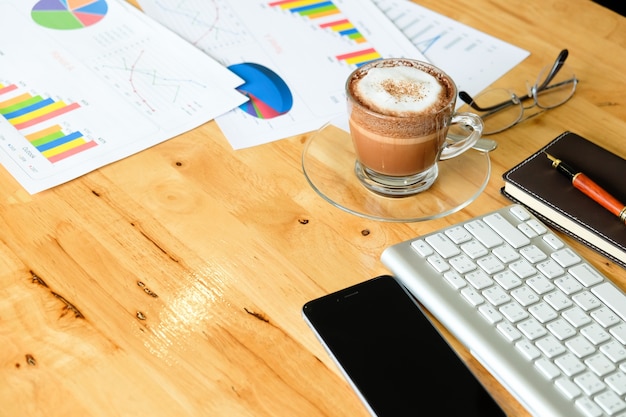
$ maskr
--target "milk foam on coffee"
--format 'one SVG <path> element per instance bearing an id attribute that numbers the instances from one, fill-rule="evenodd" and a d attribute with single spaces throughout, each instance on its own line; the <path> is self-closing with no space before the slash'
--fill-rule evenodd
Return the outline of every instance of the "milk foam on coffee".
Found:
<path id="1" fill-rule="evenodd" d="M 387 66 L 370 68 L 367 72 L 354 86 L 354 92 L 364 104 L 376 111 L 385 114 L 400 116 L 423 112 L 434 107 L 440 106 L 442 93 L 445 97 L 446 92 L 439 81 L 432 75 L 412 66 Z"/>

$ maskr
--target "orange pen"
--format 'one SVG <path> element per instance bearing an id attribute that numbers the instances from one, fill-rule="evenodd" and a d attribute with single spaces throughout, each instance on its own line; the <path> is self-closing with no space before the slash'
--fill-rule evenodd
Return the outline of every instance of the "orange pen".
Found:
<path id="1" fill-rule="evenodd" d="M 626 205 L 622 203 L 597 184 L 582 172 L 578 171 L 568 164 L 544 151 L 547 156 L 552 162 L 552 166 L 565 176 L 570 179 L 575 188 L 579 190 L 619 218 L 622 222 L 626 223 Z"/>

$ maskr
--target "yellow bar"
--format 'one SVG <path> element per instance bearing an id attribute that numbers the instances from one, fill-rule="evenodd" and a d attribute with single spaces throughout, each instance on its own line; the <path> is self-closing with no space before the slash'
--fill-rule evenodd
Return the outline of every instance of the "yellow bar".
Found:
<path id="1" fill-rule="evenodd" d="M 22 116 L 15 118 L 11 119 L 11 124 L 16 125 L 33 119 L 37 117 L 42 116 L 53 111 L 67 106 L 63 101 L 59 101 L 51 104 L 42 108 L 28 113 Z"/>
<path id="2" fill-rule="evenodd" d="M 355 64 L 360 62 L 364 62 L 380 58 L 381 56 L 378 52 L 375 52 L 371 53 L 357 56 L 352 58 L 345 59 L 344 61 L 349 64 Z"/>
<path id="3" fill-rule="evenodd" d="M 295 1 L 286 3 L 279 6 L 282 9 L 290 9 L 315 4 L 320 2 L 320 0 L 298 0 L 300 1 Z"/>
<path id="4" fill-rule="evenodd" d="M 56 155 L 79 146 L 87 142 L 81 137 L 53 148 L 42 152 L 42 155 L 48 158 Z"/>

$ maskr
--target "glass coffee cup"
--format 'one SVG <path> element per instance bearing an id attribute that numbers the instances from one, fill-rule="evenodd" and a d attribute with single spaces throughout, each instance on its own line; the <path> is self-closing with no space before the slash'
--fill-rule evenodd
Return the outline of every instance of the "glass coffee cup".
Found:
<path id="1" fill-rule="evenodd" d="M 394 197 L 410 196 L 428 190 L 436 180 L 439 172 L 438 162 L 458 156 L 476 144 L 482 133 L 483 123 L 479 116 L 472 113 L 455 111 L 457 88 L 453 80 L 445 72 L 429 63 L 405 58 L 391 58 L 371 62 L 353 71 L 346 81 L 346 90 L 350 133 L 356 154 L 355 173 L 360 182 L 368 189 L 383 196 Z M 448 135 L 451 125 L 456 125 L 462 134 Z"/>

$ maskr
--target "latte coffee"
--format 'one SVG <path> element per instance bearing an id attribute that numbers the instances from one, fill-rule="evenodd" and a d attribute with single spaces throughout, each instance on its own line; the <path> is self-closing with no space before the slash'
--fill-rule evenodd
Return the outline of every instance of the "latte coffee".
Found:
<path id="1" fill-rule="evenodd" d="M 384 61 L 355 71 L 348 81 L 347 88 L 353 101 L 349 123 L 357 155 L 362 164 L 377 172 L 392 176 L 403 176 L 418 173 L 430 167 L 436 162 L 447 132 L 443 127 L 447 124 L 454 108 L 456 88 L 452 80 L 444 73 L 437 69 L 418 62 L 398 59 Z"/>
<path id="2" fill-rule="evenodd" d="M 368 189 L 383 195 L 396 197 L 416 194 L 429 188 L 438 176 L 437 162 L 457 156 L 475 144 L 482 132 L 482 122 L 478 116 L 470 113 L 455 113 L 455 107 L 457 90 L 454 82 L 446 73 L 429 63 L 403 58 L 378 60 L 354 70 L 346 82 L 346 90 L 350 131 L 357 159 L 354 169 L 358 178 Z M 449 126 L 454 123 L 469 127 L 468 136 L 449 140 L 447 136 Z"/>

